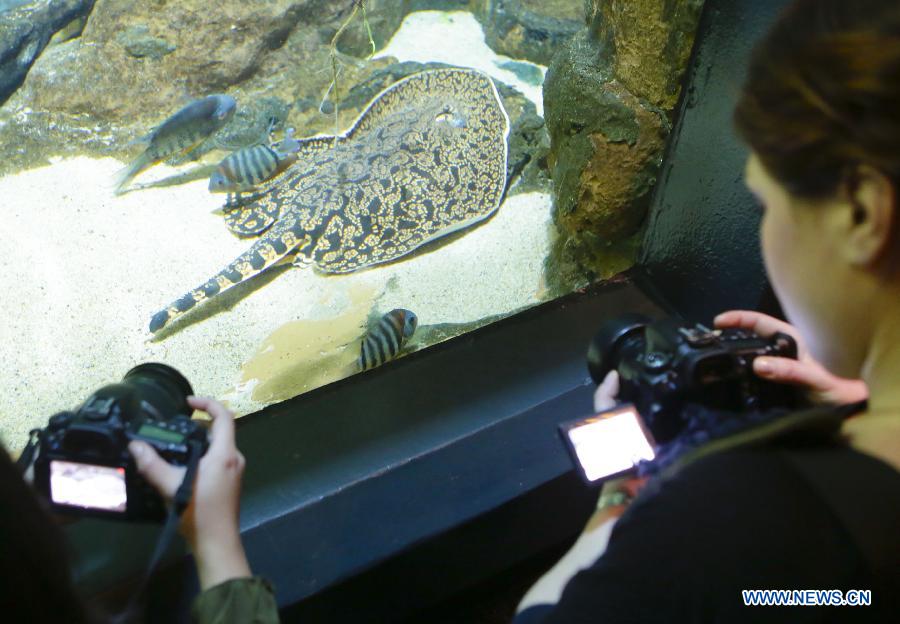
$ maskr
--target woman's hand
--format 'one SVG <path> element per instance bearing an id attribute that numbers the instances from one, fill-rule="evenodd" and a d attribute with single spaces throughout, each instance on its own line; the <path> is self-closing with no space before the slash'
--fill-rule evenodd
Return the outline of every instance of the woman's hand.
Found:
<path id="1" fill-rule="evenodd" d="M 616 370 L 611 370 L 604 379 L 598 386 L 594 394 L 594 411 L 597 413 L 611 409 L 616 406 L 617 402 L 616 397 L 619 391 L 619 377 Z"/>
<path id="2" fill-rule="evenodd" d="M 518 606 L 517 613 L 533 606 L 558 602 L 564 588 L 574 575 L 593 564 L 605 551 L 613 527 L 618 517 L 625 511 L 628 499 L 636 495 L 645 480 L 636 478 L 622 478 L 606 481 L 603 486 L 597 511 L 593 514 L 579 537 L 567 553 L 529 589 Z M 619 389 L 619 379 L 616 371 L 611 371 L 597 388 L 594 395 L 594 412 L 601 412 L 613 408 L 617 403 L 616 399 Z M 624 494 L 621 501 L 613 499 L 613 504 L 604 504 L 604 497 L 610 497 L 617 493 Z"/>
<path id="3" fill-rule="evenodd" d="M 798 353 L 797 359 L 764 356 L 754 359 L 754 372 L 759 376 L 768 380 L 805 387 L 809 399 L 815 404 L 846 404 L 865 400 L 868 396 L 868 389 L 863 381 L 843 378 L 833 375 L 811 356 L 802 338 L 793 326 L 770 316 L 755 311 L 738 310 L 722 313 L 715 318 L 714 323 L 717 328 L 738 328 L 752 331 L 764 337 L 770 337 L 778 331 L 792 336 L 797 343 Z"/>
<path id="4" fill-rule="evenodd" d="M 195 556 L 202 588 L 206 589 L 229 579 L 251 576 L 239 534 L 239 502 L 242 477 L 245 461 L 235 444 L 233 414 L 219 402 L 210 398 L 187 397 L 192 408 L 205 411 L 212 417 L 209 448 L 199 463 L 191 500 L 182 517 L 181 529 Z M 150 445 L 134 440 L 129 446 L 140 474 L 157 489 L 166 501 L 171 501 L 184 477 L 187 468 L 172 465 L 163 460 Z"/>
<path id="5" fill-rule="evenodd" d="M 595 526 L 612 517 L 617 517 L 624 512 L 627 502 L 615 505 L 616 498 L 622 498 L 627 501 L 635 497 L 646 482 L 646 478 L 630 477 L 607 480 L 602 487 L 597 511 L 592 517 L 587 528 Z M 619 377 L 617 372 L 614 370 L 609 372 L 602 382 L 598 386 L 594 395 L 594 409 L 597 413 L 614 408 L 618 402 L 616 398 L 619 391 Z M 617 496 L 618 493 L 625 496 Z"/>

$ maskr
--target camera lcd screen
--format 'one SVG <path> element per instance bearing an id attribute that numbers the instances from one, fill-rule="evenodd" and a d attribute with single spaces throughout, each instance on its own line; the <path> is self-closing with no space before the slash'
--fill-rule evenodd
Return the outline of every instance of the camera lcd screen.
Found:
<path id="1" fill-rule="evenodd" d="M 632 469 L 642 460 L 652 460 L 655 456 L 653 438 L 645 428 L 639 415 L 633 405 L 628 404 L 596 415 L 586 419 L 560 425 L 565 439 L 586 480 L 592 482 L 624 473 Z"/>
<path id="2" fill-rule="evenodd" d="M 184 441 L 184 436 L 177 432 L 172 431 L 156 426 L 148 424 L 143 424 L 138 431 L 138 435 L 152 438 L 168 442 L 179 443 Z"/>
<path id="3" fill-rule="evenodd" d="M 50 490 L 52 503 L 117 512 L 125 512 L 127 504 L 125 469 L 121 467 L 103 466 L 55 460 L 50 461 Z"/>

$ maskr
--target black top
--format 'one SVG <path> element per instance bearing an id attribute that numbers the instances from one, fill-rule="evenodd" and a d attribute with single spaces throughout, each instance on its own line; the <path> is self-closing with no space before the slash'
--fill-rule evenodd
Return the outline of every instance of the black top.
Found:
<path id="1" fill-rule="evenodd" d="M 577 574 L 567 585 L 557 606 L 536 606 L 518 615 L 514 624 L 596 623 L 763 622 L 896 622 L 900 611 L 900 474 L 885 463 L 844 446 L 804 449 L 766 448 L 730 450 L 700 459 L 666 481 L 659 481 L 635 500 L 614 528 L 605 554 L 591 567 Z M 872 589 L 871 606 L 812 606 L 798 607 L 744 606 L 742 589 Z M 889 571 L 878 575 L 883 587 L 875 587 L 865 552 L 875 543 L 875 552 L 888 553 Z M 797 458 L 814 467 L 814 473 L 798 469 Z"/>

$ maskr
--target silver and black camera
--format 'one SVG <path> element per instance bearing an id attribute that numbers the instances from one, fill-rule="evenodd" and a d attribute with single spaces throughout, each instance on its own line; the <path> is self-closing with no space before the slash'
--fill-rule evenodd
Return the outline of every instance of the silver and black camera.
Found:
<path id="1" fill-rule="evenodd" d="M 160 496 L 138 473 L 128 447 L 129 441 L 140 440 L 150 445 L 167 461 L 176 465 L 187 465 L 204 454 L 208 447 L 207 428 L 189 418 L 193 410 L 186 401 L 193 392 L 189 382 L 174 368 L 158 363 L 145 363 L 132 368 L 119 383 L 104 386 L 92 394 L 77 411 L 59 413 L 52 417 L 45 429 L 35 431 L 38 455 L 34 463 L 34 486 L 47 497 L 55 511 L 123 519 L 130 521 L 162 521 L 166 516 L 166 508 Z"/>

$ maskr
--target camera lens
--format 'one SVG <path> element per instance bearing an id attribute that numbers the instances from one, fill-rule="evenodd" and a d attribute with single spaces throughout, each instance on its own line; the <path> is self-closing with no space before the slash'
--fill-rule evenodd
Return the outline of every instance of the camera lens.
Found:
<path id="1" fill-rule="evenodd" d="M 649 317 L 639 314 L 627 314 L 604 322 L 590 344 L 587 357 L 589 372 L 594 382 L 600 384 L 609 372 L 618 367 L 622 352 L 626 344 L 635 341 L 639 343 L 643 341 L 643 330 L 650 321 Z"/>
<path id="2" fill-rule="evenodd" d="M 159 363 L 145 363 L 134 367 L 125 374 L 122 383 L 134 389 L 144 409 L 150 412 L 156 419 L 169 419 L 180 414 L 187 415 L 193 410 L 187 403 L 187 396 L 192 395 L 193 391 L 190 384 L 184 376 L 175 369 L 167 365 Z"/>

